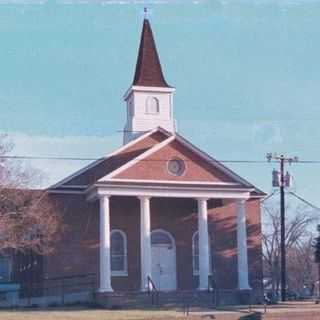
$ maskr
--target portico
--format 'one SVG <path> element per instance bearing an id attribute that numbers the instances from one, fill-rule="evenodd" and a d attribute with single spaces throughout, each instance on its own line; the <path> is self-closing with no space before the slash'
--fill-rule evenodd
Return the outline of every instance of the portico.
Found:
<path id="1" fill-rule="evenodd" d="M 208 290 L 209 285 L 210 265 L 209 259 L 210 255 L 209 250 L 208 215 L 207 204 L 209 199 L 226 199 L 234 201 L 236 205 L 237 237 L 238 275 L 238 286 L 240 290 L 250 288 L 248 278 L 248 268 L 246 222 L 246 217 L 245 204 L 250 194 L 251 189 L 233 190 L 226 190 L 221 186 L 181 186 L 159 185 L 147 186 L 142 184 L 138 186 L 123 185 L 121 188 L 119 184 L 115 185 L 110 184 L 103 186 L 97 186 L 88 191 L 88 199 L 91 201 L 98 198 L 100 205 L 100 239 L 101 243 L 99 256 L 100 260 L 100 277 L 99 292 L 112 292 L 111 279 L 110 254 L 110 214 L 111 216 L 109 201 L 112 196 L 131 196 L 134 194 L 139 199 L 140 207 L 140 253 L 141 291 L 148 291 L 148 278 L 152 278 L 151 213 L 150 203 L 153 198 L 184 198 L 193 199 L 197 204 L 197 228 L 199 236 L 199 281 L 198 290 Z"/>

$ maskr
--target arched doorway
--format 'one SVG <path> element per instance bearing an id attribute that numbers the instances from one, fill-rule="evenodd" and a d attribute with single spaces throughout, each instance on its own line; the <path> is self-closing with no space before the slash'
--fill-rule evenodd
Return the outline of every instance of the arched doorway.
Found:
<path id="1" fill-rule="evenodd" d="M 158 290 L 169 291 L 176 290 L 177 287 L 176 282 L 176 250 L 175 243 L 174 239 L 171 234 L 163 230 L 158 229 L 151 232 L 152 258 L 152 278 Z"/>

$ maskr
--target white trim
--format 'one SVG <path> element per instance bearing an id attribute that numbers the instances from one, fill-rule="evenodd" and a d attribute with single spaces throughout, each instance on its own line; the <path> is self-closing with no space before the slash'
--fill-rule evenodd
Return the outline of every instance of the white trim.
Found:
<path id="1" fill-rule="evenodd" d="M 159 127 L 147 132 L 126 144 L 110 153 L 104 157 L 97 160 L 86 166 L 60 181 L 53 185 L 48 188 L 49 189 L 53 189 L 59 187 L 77 176 L 88 170 L 109 158 L 118 154 L 124 150 L 134 145 L 142 140 L 147 137 L 158 131 L 168 136 L 169 138 L 170 134 L 170 133 L 164 129 L 160 127 Z"/>
<path id="2" fill-rule="evenodd" d="M 111 153 L 106 156 L 105 159 L 110 158 L 110 157 L 118 154 L 124 150 L 134 145 L 142 140 L 147 137 L 152 135 L 154 133 L 158 132 L 158 131 L 162 133 L 168 137 L 172 136 L 171 135 L 169 132 L 162 128 L 161 127 L 157 127 L 152 130 L 148 131 L 142 135 L 131 141 L 119 148 L 115 150 Z"/>
<path id="3" fill-rule="evenodd" d="M 98 182 L 102 181 L 106 181 L 112 178 L 119 173 L 137 163 L 138 161 L 143 159 L 165 146 L 172 141 L 176 140 L 198 155 L 206 161 L 210 163 L 211 166 L 216 168 L 221 171 L 229 177 L 235 180 L 240 184 L 249 187 L 253 187 L 253 185 L 223 165 L 217 160 L 213 158 L 192 144 L 180 135 L 175 134 L 148 150 L 144 153 L 128 162 L 126 164 L 98 180 Z"/>
<path id="4" fill-rule="evenodd" d="M 132 85 L 134 86 L 129 87 L 123 96 L 123 99 L 126 101 L 132 92 L 136 91 L 139 92 L 152 92 L 157 93 L 161 92 L 166 93 L 172 93 L 176 91 L 176 89 L 172 87 L 152 87 L 140 86 L 136 86 Z"/>
<path id="5" fill-rule="evenodd" d="M 76 188 L 81 189 L 81 188 L 83 189 L 87 188 L 87 185 L 66 185 L 62 187 L 67 189 L 70 188 L 68 189 Z"/>
<path id="6" fill-rule="evenodd" d="M 171 233 L 163 229 L 159 228 L 158 229 L 152 230 L 151 233 L 151 247 L 152 245 L 152 234 L 158 232 L 160 232 L 166 234 L 170 239 L 172 243 L 174 248 L 176 249 L 175 239 Z"/>
<path id="7" fill-rule="evenodd" d="M 188 168 L 187 167 L 185 159 L 182 159 L 179 157 L 174 156 L 167 160 L 166 164 L 167 172 L 170 175 L 176 177 L 183 177 L 185 174 Z M 169 166 L 171 161 L 176 161 L 180 162 L 181 165 L 182 163 L 182 171 L 177 174 L 170 171 L 170 170 Z"/>
<path id="8" fill-rule="evenodd" d="M 100 159 L 75 173 L 49 188 L 49 191 L 52 188 L 56 188 L 89 169 L 112 156 L 113 156 L 119 153 L 149 136 L 158 131 L 166 135 L 168 138 L 152 147 L 148 150 L 132 160 L 98 180 L 97 182 L 105 182 L 112 178 L 111 181 L 132 182 L 151 182 L 179 184 L 199 184 L 222 185 L 237 185 L 237 183 L 219 182 L 204 182 L 196 181 L 192 182 L 159 180 L 159 181 L 139 179 L 113 179 L 114 176 L 132 166 L 140 160 L 157 151 L 175 139 L 200 156 L 214 167 L 223 172 L 228 176 L 236 180 L 240 184 L 251 188 L 251 191 L 257 190 L 253 185 L 226 167 L 218 161 L 196 147 L 184 138 L 177 134 L 173 135 L 161 127 L 157 127 L 133 140 L 120 148 L 109 154 L 107 157 Z M 66 191 L 58 192 L 53 191 L 59 193 L 69 193 Z M 254 196 L 258 198 L 260 196 Z"/>
<path id="9" fill-rule="evenodd" d="M 85 190 L 81 191 L 76 191 L 60 190 L 50 190 L 49 188 L 48 192 L 54 194 L 85 194 Z"/>
<path id="10" fill-rule="evenodd" d="M 177 187 L 163 186 L 148 186 L 116 185 L 110 185 L 94 186 L 87 190 L 87 201 L 94 201 L 97 197 L 105 195 L 124 196 L 130 196 L 137 197 L 141 196 L 156 197 L 190 198 L 202 198 L 219 199 L 223 198 L 228 199 L 249 199 L 251 190 L 242 188 L 234 189 L 215 189 L 188 187 L 181 186 Z"/>
<path id="11" fill-rule="evenodd" d="M 122 166 L 108 174 L 102 178 L 97 181 L 99 182 L 108 181 L 109 179 L 131 167 L 140 161 L 144 159 L 153 153 L 159 150 L 170 143 L 171 142 L 175 139 L 175 136 L 172 136 L 157 144 L 151 148 L 135 158 L 131 160 Z"/>
<path id="12" fill-rule="evenodd" d="M 188 181 L 184 181 L 164 180 L 157 180 L 137 179 L 128 179 L 116 178 L 112 178 L 111 182 L 122 182 L 131 183 L 129 182 L 135 183 L 133 182 L 142 183 L 156 183 L 175 184 L 188 185 L 193 184 L 202 185 L 223 186 L 242 186 L 237 183 L 228 182 L 216 181 L 218 182 L 206 181 L 191 181 L 193 180 Z"/>
<path id="13" fill-rule="evenodd" d="M 111 272 L 111 276 L 114 277 L 124 276 L 128 276 L 128 272 L 127 253 L 127 237 L 125 232 L 120 229 L 112 229 L 110 233 L 110 257 L 111 267 L 110 265 Z M 112 244 L 111 242 L 112 236 L 114 233 L 118 233 L 122 236 L 124 244 L 124 256 L 123 254 L 124 260 L 124 270 L 118 271 L 113 271 L 112 268 Z"/>

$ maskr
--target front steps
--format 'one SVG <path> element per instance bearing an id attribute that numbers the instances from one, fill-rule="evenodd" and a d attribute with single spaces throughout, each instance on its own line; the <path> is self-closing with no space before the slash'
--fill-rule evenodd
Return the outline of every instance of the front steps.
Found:
<path id="1" fill-rule="evenodd" d="M 99 305 L 109 309 L 147 309 L 154 308 L 169 309 L 197 307 L 206 308 L 212 308 L 214 305 L 214 297 L 211 292 L 203 291 L 175 291 L 173 292 L 164 292 L 152 293 L 136 292 L 114 293 L 98 293 L 96 298 Z"/>
<path id="2" fill-rule="evenodd" d="M 189 290 L 182 290 L 178 291 L 150 293 L 144 292 L 126 292 L 104 293 L 97 293 L 96 298 L 96 302 L 101 306 L 112 309 L 141 309 L 158 308 L 167 309 L 199 307 L 200 308 L 209 308 L 231 305 L 245 305 L 258 304 L 263 302 L 262 297 L 262 291 L 258 290 L 233 290 L 222 289 L 211 292 L 207 291 Z"/>

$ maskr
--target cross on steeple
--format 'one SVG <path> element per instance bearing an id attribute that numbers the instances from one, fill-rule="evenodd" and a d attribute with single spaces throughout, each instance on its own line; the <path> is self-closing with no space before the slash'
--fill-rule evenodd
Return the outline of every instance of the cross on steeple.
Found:
<path id="1" fill-rule="evenodd" d="M 144 19 L 148 19 L 148 11 L 147 7 L 144 7 Z"/>

